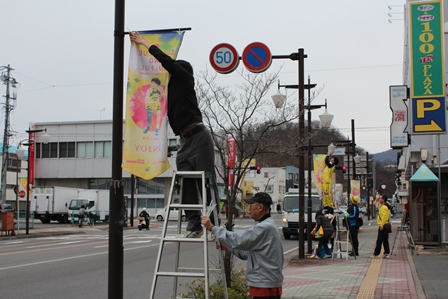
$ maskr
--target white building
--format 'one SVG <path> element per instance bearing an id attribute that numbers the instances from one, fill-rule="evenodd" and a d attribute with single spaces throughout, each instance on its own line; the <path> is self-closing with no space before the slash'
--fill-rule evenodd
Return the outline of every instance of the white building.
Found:
<path id="1" fill-rule="evenodd" d="M 100 120 L 98 121 L 63 122 L 35 123 L 35 130 L 46 129 L 46 133 L 51 137 L 48 144 L 41 143 L 40 132 L 34 135 L 35 145 L 35 187 L 49 187 L 58 186 L 91 189 L 108 189 L 111 181 L 112 157 L 112 120 Z M 156 178 L 148 181 L 136 177 L 135 188 L 136 208 L 135 213 L 145 206 L 152 215 L 165 206 L 169 191 L 173 171 L 176 167 L 175 161 L 176 151 L 168 158 L 171 168 Z M 8 173 L 7 187 L 7 201 L 15 205 L 15 196 L 12 188 L 15 183 L 15 173 Z M 131 195 L 131 174 L 123 170 L 122 175 L 123 179 L 124 193 L 129 199 Z M 169 128 L 168 135 L 168 146 L 174 146 L 178 144 L 178 139 Z M 221 162 L 217 158 L 215 162 L 219 169 Z M 21 173 L 19 177 L 26 177 L 26 171 Z M 222 185 L 218 176 L 218 186 Z M 25 162 L 22 167 L 27 167 Z M 9 160 L 15 159 L 11 156 Z M 220 194 L 224 193 L 220 189 Z"/>

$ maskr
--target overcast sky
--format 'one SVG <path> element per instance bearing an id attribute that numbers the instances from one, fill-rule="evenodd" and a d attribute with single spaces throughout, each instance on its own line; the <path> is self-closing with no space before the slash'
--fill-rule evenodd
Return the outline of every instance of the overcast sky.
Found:
<path id="1" fill-rule="evenodd" d="M 196 72 L 210 68 L 209 57 L 211 49 L 219 43 L 228 43 L 234 46 L 241 55 L 245 47 L 252 42 L 261 42 L 267 45 L 273 55 L 288 55 L 303 47 L 308 57 L 305 61 L 305 74 L 319 87 L 326 86 L 312 104 L 322 104 L 328 99 L 328 112 L 335 115 L 332 125 L 338 128 L 350 139 L 350 121 L 355 118 L 356 144 L 373 154 L 390 149 L 389 128 L 391 120 L 388 90 L 389 85 L 402 84 L 403 32 L 403 0 L 268 0 L 230 0 L 224 1 L 202 0 L 173 0 L 169 1 L 127 0 L 125 23 L 128 30 L 145 30 L 192 27 L 185 35 L 178 57 L 192 62 Z M 16 109 L 11 113 L 11 127 L 18 133 L 10 143 L 15 144 L 25 137 L 29 122 L 47 122 L 112 119 L 114 0 L 38 0 L 2 0 L 0 4 L 0 66 L 10 65 L 14 70 L 11 74 L 20 84 Z M 274 60 L 267 72 L 281 69 L 280 78 L 282 84 L 297 84 L 297 63 L 289 60 Z M 218 75 L 227 84 L 238 83 L 239 74 Z M 125 51 L 126 71 L 130 43 L 126 37 Z M 313 119 L 317 119 L 324 110 L 313 110 Z M 2 111 L 0 127 L 2 136 L 4 127 L 4 112 Z M 2 85 L 0 93 L 3 97 L 7 89 Z M 271 94 L 278 92 L 274 87 Z M 239 70 L 245 67 L 240 63 Z"/>

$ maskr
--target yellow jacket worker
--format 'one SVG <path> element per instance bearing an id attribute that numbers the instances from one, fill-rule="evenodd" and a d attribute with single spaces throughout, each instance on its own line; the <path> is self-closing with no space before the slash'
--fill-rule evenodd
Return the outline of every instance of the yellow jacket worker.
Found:
<path id="1" fill-rule="evenodd" d="M 326 167 L 323 169 L 322 174 L 322 186 L 323 196 L 322 201 L 324 208 L 327 207 L 334 208 L 334 204 L 332 196 L 332 176 L 335 168 L 334 166 L 338 164 L 339 160 L 335 157 L 330 157 L 331 153 L 328 153 L 325 159 L 325 161 Z"/>

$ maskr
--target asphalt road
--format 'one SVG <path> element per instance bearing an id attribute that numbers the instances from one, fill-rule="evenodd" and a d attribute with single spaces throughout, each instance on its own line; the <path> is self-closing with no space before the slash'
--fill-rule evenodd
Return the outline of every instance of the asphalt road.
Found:
<path id="1" fill-rule="evenodd" d="M 108 232 L 95 231 L 84 235 L 69 235 L 0 241 L 0 290 L 2 298 L 75 298 L 106 298 L 108 286 Z M 160 241 L 159 237 L 162 229 L 160 224 L 157 228 L 153 228 L 149 231 L 140 231 L 136 229 L 124 230 L 124 275 L 123 280 L 124 298 L 149 298 Z M 185 267 L 200 267 L 203 263 L 203 256 L 202 243 L 189 244 L 181 244 L 182 255 L 181 265 Z M 165 245 L 162 261 L 163 270 L 173 270 L 176 252 L 176 243 L 169 243 Z M 168 298 L 172 295 L 173 285 L 173 278 L 160 278 L 157 285 L 155 298 Z M 297 253 L 297 239 L 289 240 L 282 240 L 285 254 L 291 256 Z M 235 226 L 235 230 L 243 229 L 254 224 L 252 219 L 238 219 Z M 215 260 L 219 260 L 213 242 L 209 244 L 209 249 L 215 256 Z M 176 222 L 169 223 L 169 233 L 175 233 Z M 236 260 L 235 267 L 244 267 L 244 261 Z M 281 233 L 281 221 L 280 217 L 274 217 Z M 183 278 L 179 280 L 182 285 L 190 279 Z"/>

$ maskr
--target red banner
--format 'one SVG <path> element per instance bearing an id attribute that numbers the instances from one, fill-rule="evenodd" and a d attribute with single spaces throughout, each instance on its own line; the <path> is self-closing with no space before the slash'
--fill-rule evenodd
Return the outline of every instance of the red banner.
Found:
<path id="1" fill-rule="evenodd" d="M 229 186 L 233 186 L 235 182 L 234 174 L 234 170 L 236 159 L 236 142 L 234 138 L 230 135 L 229 134 L 228 141 L 228 159 L 227 163 L 228 169 L 228 184 Z"/>

